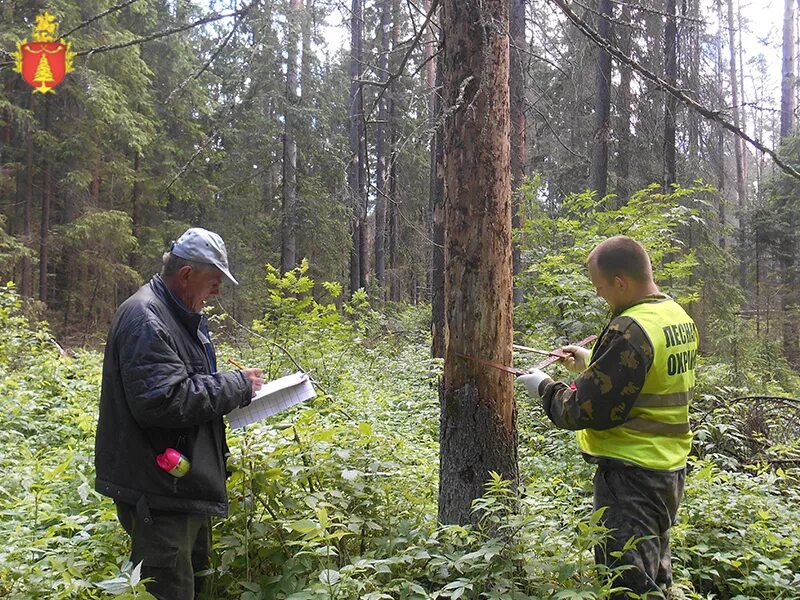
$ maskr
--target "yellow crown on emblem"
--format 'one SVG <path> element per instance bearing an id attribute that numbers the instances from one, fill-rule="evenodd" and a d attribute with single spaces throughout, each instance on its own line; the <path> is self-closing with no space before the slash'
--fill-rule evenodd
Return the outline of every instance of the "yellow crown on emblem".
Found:
<path id="1" fill-rule="evenodd" d="M 52 15 L 47 12 L 35 17 L 36 24 L 32 32 L 32 41 L 37 42 L 53 42 L 57 40 L 58 24 L 54 15 Z"/>

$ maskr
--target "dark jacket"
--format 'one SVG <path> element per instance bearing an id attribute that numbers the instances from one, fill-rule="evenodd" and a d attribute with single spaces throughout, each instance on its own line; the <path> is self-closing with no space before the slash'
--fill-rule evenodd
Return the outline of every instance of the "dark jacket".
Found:
<path id="1" fill-rule="evenodd" d="M 209 357 L 197 333 L 204 315 L 187 311 L 172 295 L 158 274 L 120 306 L 112 323 L 105 350 L 99 417 L 95 443 L 96 491 L 113 499 L 140 506 L 140 510 L 154 509 L 222 516 L 228 515 L 225 460 L 228 452 L 222 416 L 235 408 L 250 403 L 251 385 L 242 371 L 213 373 Z M 191 460 L 191 471 L 180 479 L 158 468 L 155 456 L 171 446 Z"/>

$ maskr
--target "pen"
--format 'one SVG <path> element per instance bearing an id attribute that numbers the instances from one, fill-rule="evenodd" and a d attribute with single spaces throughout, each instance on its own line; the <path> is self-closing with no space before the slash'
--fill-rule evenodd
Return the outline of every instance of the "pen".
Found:
<path id="1" fill-rule="evenodd" d="M 228 362 L 237 368 L 241 370 L 245 370 L 246 369 L 234 360 L 228 356 L 227 361 Z"/>

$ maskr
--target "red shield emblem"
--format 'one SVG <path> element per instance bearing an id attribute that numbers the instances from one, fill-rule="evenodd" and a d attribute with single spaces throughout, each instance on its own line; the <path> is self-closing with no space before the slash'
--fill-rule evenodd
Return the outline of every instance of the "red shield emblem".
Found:
<path id="1" fill-rule="evenodd" d="M 29 42 L 21 45 L 22 61 L 22 78 L 37 91 L 41 93 L 49 92 L 64 80 L 66 73 L 66 58 L 67 46 L 61 42 Z"/>

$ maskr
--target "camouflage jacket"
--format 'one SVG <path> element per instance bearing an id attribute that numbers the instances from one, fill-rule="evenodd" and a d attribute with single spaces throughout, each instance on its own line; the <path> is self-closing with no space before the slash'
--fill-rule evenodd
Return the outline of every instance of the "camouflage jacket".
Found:
<path id="1" fill-rule="evenodd" d="M 645 377 L 653 361 L 654 349 L 648 337 L 636 321 L 626 316 L 614 316 L 596 342 L 590 365 L 575 379 L 574 388 L 564 383 L 546 379 L 541 385 L 543 407 L 550 420 L 559 428 L 573 430 L 588 429 L 603 430 L 618 426 L 624 423 L 645 381 Z M 642 301 L 651 302 L 665 299 L 665 294 L 655 294 Z"/>

